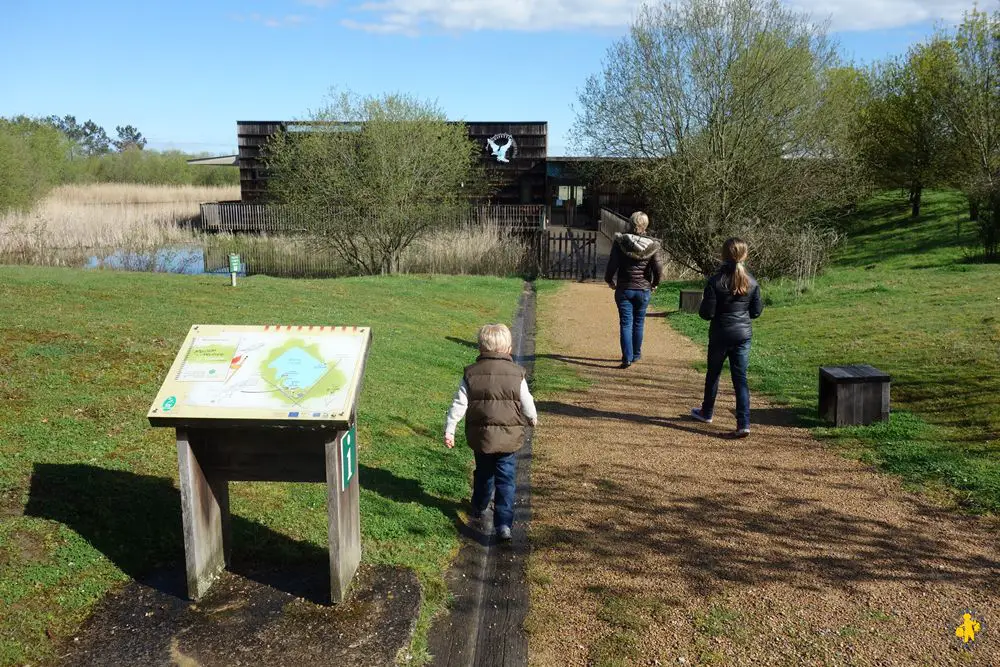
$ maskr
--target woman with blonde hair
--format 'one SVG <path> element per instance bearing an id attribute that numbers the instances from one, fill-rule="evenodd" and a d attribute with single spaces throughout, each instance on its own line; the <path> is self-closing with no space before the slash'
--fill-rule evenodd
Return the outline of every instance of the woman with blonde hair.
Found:
<path id="1" fill-rule="evenodd" d="M 700 422 L 711 423 L 723 363 L 728 357 L 736 398 L 737 428 L 732 437 L 747 437 L 750 432 L 750 397 L 747 379 L 747 370 L 752 334 L 751 320 L 760 316 L 763 309 L 759 286 L 745 266 L 748 255 L 748 244 L 740 238 L 730 238 L 724 242 L 722 249 L 723 265 L 707 282 L 699 312 L 701 319 L 710 320 L 707 369 L 702 407 L 691 409 L 691 415 Z"/>
<path id="2" fill-rule="evenodd" d="M 658 255 L 660 244 L 655 240 L 644 235 L 649 223 L 648 217 L 644 212 L 636 211 L 630 218 L 628 234 L 616 233 L 605 275 L 605 281 L 615 292 L 615 300 L 619 314 L 620 324 L 621 368 L 626 368 L 640 359 L 644 330 L 644 320 L 651 293 L 656 288 L 662 277 L 662 267 Z"/>

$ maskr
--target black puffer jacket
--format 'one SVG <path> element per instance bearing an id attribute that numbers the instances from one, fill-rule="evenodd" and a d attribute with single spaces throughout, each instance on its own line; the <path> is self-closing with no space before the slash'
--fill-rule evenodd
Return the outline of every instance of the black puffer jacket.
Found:
<path id="1" fill-rule="evenodd" d="M 760 316 L 763 309 L 759 286 L 756 280 L 750 275 L 750 287 L 746 295 L 733 295 L 729 286 L 729 281 L 733 267 L 724 265 L 719 271 L 709 279 L 706 285 L 699 313 L 701 319 L 710 320 L 709 340 L 729 344 L 736 344 L 750 339 L 752 335 L 751 320 Z"/>
<path id="2" fill-rule="evenodd" d="M 616 233 L 605 276 L 605 281 L 617 290 L 648 290 L 658 285 L 662 277 L 662 267 L 658 254 L 660 243 L 651 238 L 630 233 L 626 234 Z"/>

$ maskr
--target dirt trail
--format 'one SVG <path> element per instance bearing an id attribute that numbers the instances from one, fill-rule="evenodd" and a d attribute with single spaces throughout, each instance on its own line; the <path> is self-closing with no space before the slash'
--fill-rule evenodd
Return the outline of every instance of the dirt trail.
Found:
<path id="1" fill-rule="evenodd" d="M 539 402 L 540 420 L 533 469 L 530 653 L 533 665 L 705 664 L 734 665 L 1000 665 L 1000 540 L 995 519 L 973 519 L 950 514 L 903 490 L 897 481 L 827 451 L 804 430 L 789 427 L 786 413 L 753 396 L 752 438 L 738 442 L 720 437 L 735 427 L 732 389 L 725 374 L 714 425 L 702 425 L 683 416 L 700 402 L 703 377 L 690 366 L 703 352 L 655 316 L 648 320 L 642 360 L 628 370 L 618 370 L 617 318 L 610 289 L 592 284 L 572 284 L 540 302 L 538 355 L 550 354 L 578 367 L 593 383 L 589 390 Z M 963 649 L 955 631 L 968 609 L 983 626 L 971 650 Z"/>

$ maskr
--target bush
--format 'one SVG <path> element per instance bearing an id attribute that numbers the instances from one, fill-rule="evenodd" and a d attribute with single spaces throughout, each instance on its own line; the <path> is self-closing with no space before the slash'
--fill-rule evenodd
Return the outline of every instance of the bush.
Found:
<path id="1" fill-rule="evenodd" d="M 23 117 L 10 120 L 0 118 L 0 212 L 12 210 L 26 210 L 32 207 L 64 178 L 68 163 L 68 143 L 63 135 L 56 129 L 39 121 Z"/>
<path id="2" fill-rule="evenodd" d="M 121 183 L 212 186 L 239 184 L 238 169 L 227 167 L 193 166 L 186 163 L 192 156 L 176 151 L 159 151 L 133 149 L 118 153 L 113 153 L 85 158 L 74 162 L 73 180 L 84 183 Z"/>
<path id="3" fill-rule="evenodd" d="M 777 223 L 747 225 L 737 233 L 748 242 L 750 249 L 749 265 L 757 278 L 772 279 L 783 277 L 794 277 L 799 292 L 811 284 L 817 274 L 829 260 L 832 252 L 841 243 L 842 237 L 834 230 L 808 226 L 795 231 Z"/>

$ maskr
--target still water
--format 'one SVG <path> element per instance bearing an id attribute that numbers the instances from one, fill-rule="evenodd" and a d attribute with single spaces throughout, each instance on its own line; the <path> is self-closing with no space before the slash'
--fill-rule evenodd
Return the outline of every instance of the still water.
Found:
<path id="1" fill-rule="evenodd" d="M 161 272 L 194 275 L 209 273 L 228 273 L 228 266 L 206 268 L 205 251 L 201 246 L 177 246 L 157 250 L 153 252 L 139 252 L 124 250 L 119 250 L 111 253 L 91 256 L 86 264 L 86 268 L 99 268 L 115 270 Z"/>

